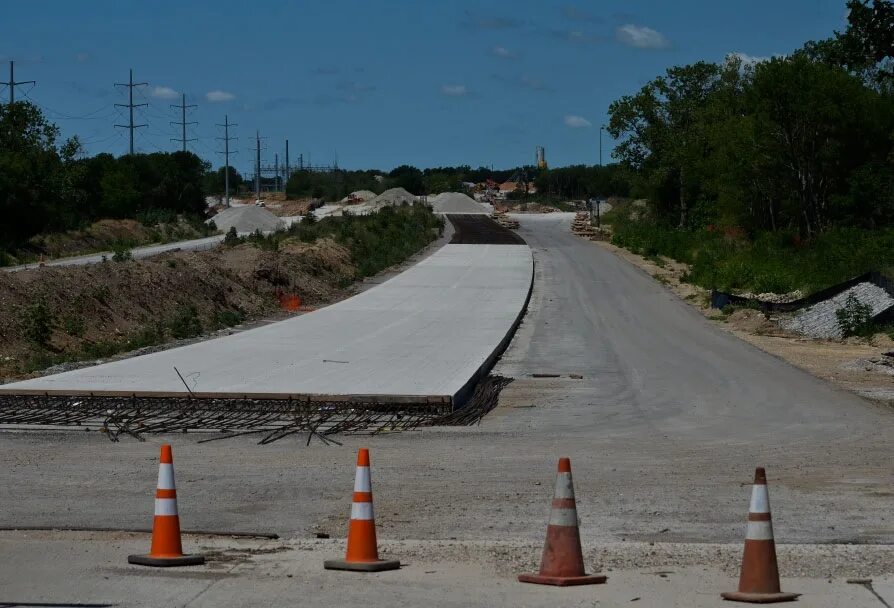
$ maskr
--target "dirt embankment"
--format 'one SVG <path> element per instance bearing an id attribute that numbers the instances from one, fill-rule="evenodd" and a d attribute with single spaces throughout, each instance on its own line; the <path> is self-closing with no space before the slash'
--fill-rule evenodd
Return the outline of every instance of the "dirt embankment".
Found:
<path id="1" fill-rule="evenodd" d="M 287 301 L 291 307 L 298 295 L 303 306 L 317 307 L 345 297 L 356 270 L 348 249 L 330 240 L 324 238 L 312 244 L 286 241 L 274 252 L 246 244 L 201 252 L 175 252 L 139 261 L 109 262 L 90 266 L 48 267 L 13 273 L 0 273 L 0 380 L 19 378 L 51 364 L 80 359 L 94 359 L 179 338 L 188 338 L 278 312 Z"/>
<path id="2" fill-rule="evenodd" d="M 124 248 L 130 248 L 152 244 L 199 238 L 207 236 L 208 231 L 183 219 L 148 226 L 138 221 L 129 219 L 118 220 L 105 219 L 96 222 L 82 230 L 38 235 L 29 240 L 30 254 L 23 256 L 27 258 L 50 259 Z"/>

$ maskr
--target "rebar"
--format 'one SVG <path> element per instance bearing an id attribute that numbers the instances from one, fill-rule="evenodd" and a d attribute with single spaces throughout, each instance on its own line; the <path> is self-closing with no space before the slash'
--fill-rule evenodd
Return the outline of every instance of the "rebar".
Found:
<path id="1" fill-rule="evenodd" d="M 150 396 L 141 395 L 115 396 L 101 394 L 82 396 L 48 394 L 32 395 L 0 394 L 0 429 L 36 427 L 42 428 L 75 427 L 104 432 L 115 443 L 124 434 L 142 442 L 146 434 L 184 432 L 209 432 L 221 434 L 201 441 L 212 441 L 254 434 L 260 435 L 259 444 L 267 444 L 297 433 L 308 433 L 308 444 L 314 436 L 326 444 L 337 443 L 331 436 L 337 434 L 376 434 L 443 425 L 461 426 L 477 424 L 496 405 L 500 391 L 512 380 L 490 375 L 482 380 L 465 406 L 455 410 L 449 400 L 378 400 L 371 398 L 318 398 L 314 397 L 260 398 L 233 396 L 204 396 L 193 393 L 180 395 Z"/>

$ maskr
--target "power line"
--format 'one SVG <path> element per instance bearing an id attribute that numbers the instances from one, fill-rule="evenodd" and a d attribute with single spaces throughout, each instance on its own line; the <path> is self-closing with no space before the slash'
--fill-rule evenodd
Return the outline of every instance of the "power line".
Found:
<path id="1" fill-rule="evenodd" d="M 199 124 L 195 121 L 189 122 L 186 121 L 187 108 L 196 108 L 196 104 L 188 105 L 186 103 L 186 98 L 185 93 L 182 96 L 182 100 L 180 105 L 171 105 L 172 108 L 181 108 L 181 121 L 177 122 L 170 122 L 171 125 L 181 125 L 181 136 L 179 140 L 181 143 L 183 153 L 186 152 L 186 145 L 188 141 L 197 141 L 195 138 L 187 139 L 186 132 L 187 125 L 194 125 Z M 172 141 L 179 141 L 175 138 L 171 138 Z"/>
<path id="2" fill-rule="evenodd" d="M 14 72 L 14 61 L 10 60 L 9 63 L 9 81 L 0 83 L 9 87 L 9 106 L 11 107 L 15 102 L 15 87 L 24 84 L 36 84 L 36 81 L 15 81 Z"/>
<path id="3" fill-rule="evenodd" d="M 128 88 L 129 100 L 128 104 L 115 104 L 116 107 L 127 107 L 129 110 L 129 125 L 115 125 L 115 127 L 122 128 L 127 128 L 129 131 L 129 154 L 134 155 L 134 129 L 148 126 L 146 124 L 134 125 L 134 108 L 141 106 L 148 106 L 148 103 L 136 104 L 133 103 L 133 92 L 135 87 L 148 86 L 148 83 L 133 83 L 133 69 L 129 70 L 129 82 L 125 84 L 123 83 L 116 83 L 115 86 L 123 86 Z"/>
<path id="4" fill-rule="evenodd" d="M 229 175 L 230 171 L 229 158 L 229 143 L 231 140 L 237 138 L 229 136 L 229 127 L 238 125 L 228 122 L 228 116 L 225 114 L 225 121 L 223 125 L 216 125 L 224 128 L 224 138 L 216 138 L 224 141 L 225 169 L 225 196 L 226 206 L 229 207 L 230 203 Z"/>

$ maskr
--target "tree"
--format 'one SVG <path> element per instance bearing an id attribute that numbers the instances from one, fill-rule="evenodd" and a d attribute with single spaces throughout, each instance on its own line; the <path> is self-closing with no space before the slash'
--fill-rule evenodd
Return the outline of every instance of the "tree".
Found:
<path id="1" fill-rule="evenodd" d="M 706 146 L 698 115 L 719 83 L 721 70 L 718 65 L 703 62 L 686 66 L 670 68 L 663 77 L 656 78 L 633 96 L 626 96 L 610 105 L 608 132 L 621 143 L 616 147 L 615 155 L 629 167 L 648 179 L 660 212 L 665 215 L 677 214 L 680 227 L 689 225 L 689 211 L 693 201 L 698 198 L 701 179 L 697 166 L 705 156 Z"/>
<path id="2" fill-rule="evenodd" d="M 402 165 L 392 170 L 389 174 L 389 181 L 392 187 L 401 187 L 413 194 L 422 194 L 424 189 L 423 176 L 422 171 L 415 167 L 407 165 Z"/>
<path id="3" fill-rule="evenodd" d="M 204 191 L 208 194 L 224 194 L 226 187 L 226 182 L 227 168 L 229 171 L 229 186 L 231 192 L 235 192 L 245 182 L 240 173 L 233 167 L 221 167 L 214 171 L 210 171 L 205 174 L 203 182 Z"/>

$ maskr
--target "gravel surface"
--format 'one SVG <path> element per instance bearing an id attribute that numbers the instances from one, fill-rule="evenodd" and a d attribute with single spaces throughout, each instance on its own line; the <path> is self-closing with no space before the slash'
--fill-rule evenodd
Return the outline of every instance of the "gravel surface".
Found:
<path id="1" fill-rule="evenodd" d="M 827 300 L 818 303 L 798 313 L 791 319 L 783 323 L 784 328 L 815 338 L 842 338 L 842 332 L 839 326 L 836 312 L 844 307 L 849 297 L 853 295 L 862 303 L 871 306 L 871 316 L 876 316 L 894 305 L 894 299 L 884 289 L 870 282 L 863 282 Z"/>
<path id="2" fill-rule="evenodd" d="M 493 208 L 491 205 L 478 202 L 463 193 L 451 192 L 445 192 L 429 199 L 429 203 L 436 213 L 453 214 L 489 214 L 493 212 Z"/>
<path id="3" fill-rule="evenodd" d="M 362 601 L 371 606 L 485 606 L 626 605 L 639 596 L 638 606 L 721 606 L 718 591 L 734 588 L 735 558 L 741 545 L 754 466 L 766 466 L 782 572 L 786 589 L 806 593 L 805 606 L 881 606 L 866 588 L 846 584 L 843 578 L 892 572 L 890 545 L 893 541 L 891 455 L 894 450 L 894 412 L 837 389 L 724 332 L 641 271 L 600 246 L 569 234 L 570 214 L 520 217 L 520 234 L 536 252 L 535 286 L 527 315 L 496 371 L 515 379 L 501 394 L 500 406 L 477 426 L 338 438 L 342 446 L 324 446 L 303 436 L 260 447 L 252 436 L 204 444 L 202 435 L 151 436 L 145 444 L 126 439 L 114 445 L 100 433 L 0 433 L 0 483 L 15 490 L 0 495 L 0 525 L 146 527 L 150 521 L 160 441 L 173 442 L 183 528 L 274 531 L 296 541 L 295 550 L 258 556 L 212 584 L 208 571 L 167 575 L 164 581 L 124 566 L 122 556 L 138 544 L 121 542 L 114 550 L 79 542 L 69 550 L 35 541 L 9 541 L 0 551 L 21 566 L 9 593 L 36 601 L 103 600 L 180 593 L 195 605 L 225 602 L 253 605 L 295 604 L 340 606 Z M 571 456 L 583 541 L 589 565 L 612 569 L 608 586 L 559 591 L 514 583 L 513 572 L 534 567 L 541 549 L 558 456 Z M 408 562 L 406 569 L 373 578 L 322 572 L 319 561 L 340 553 L 339 542 L 311 540 L 318 532 L 339 540 L 345 535 L 357 447 L 371 448 L 376 517 L 383 555 L 392 552 Z M 891 575 L 887 573 L 876 587 L 892 601 Z"/>
<path id="4" fill-rule="evenodd" d="M 227 232 L 230 228 L 235 227 L 238 233 L 251 233 L 256 231 L 267 232 L 278 230 L 284 226 L 283 222 L 276 216 L 268 210 L 262 207 L 252 206 L 244 206 L 242 207 L 231 207 L 220 212 L 211 219 L 220 231 Z"/>

